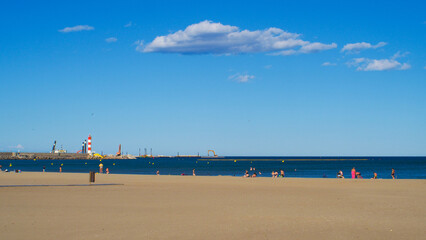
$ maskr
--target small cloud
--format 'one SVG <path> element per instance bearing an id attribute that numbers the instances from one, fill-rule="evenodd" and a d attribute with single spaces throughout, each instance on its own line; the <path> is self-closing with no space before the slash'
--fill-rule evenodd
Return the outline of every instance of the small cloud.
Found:
<path id="1" fill-rule="evenodd" d="M 332 49 L 337 47 L 337 43 L 325 44 L 317 42 L 313 42 L 315 43 L 309 43 L 305 45 L 300 48 L 295 50 L 296 49 L 285 50 L 273 55 L 281 55 L 285 56 L 292 55 L 301 54 L 316 53 L 318 52 L 327 50 Z"/>
<path id="2" fill-rule="evenodd" d="M 358 58 L 354 58 L 352 62 L 347 65 L 357 67 L 357 71 L 374 71 L 395 70 L 406 70 L 411 68 L 411 65 L 407 63 L 402 63 L 396 60 L 396 59 L 401 57 L 405 55 L 404 54 L 400 54 L 398 51 L 395 55 L 388 59 L 378 59 Z"/>
<path id="3" fill-rule="evenodd" d="M 255 77 L 254 75 L 244 74 L 237 73 L 237 74 L 232 75 L 227 78 L 235 81 L 236 81 L 240 83 L 245 83 L 249 81 L 250 79 L 254 79 Z"/>
<path id="4" fill-rule="evenodd" d="M 272 65 L 267 65 L 263 67 L 266 69 L 271 69 L 272 67 Z"/>
<path id="5" fill-rule="evenodd" d="M 113 37 L 111 37 L 104 40 L 108 43 L 110 43 L 117 42 L 117 38 Z"/>
<path id="6" fill-rule="evenodd" d="M 399 51 L 393 55 L 391 59 L 395 59 L 407 56 L 409 53 L 409 52 L 400 53 L 400 51 Z"/>
<path id="7" fill-rule="evenodd" d="M 324 66 L 335 66 L 338 64 L 329 62 L 325 62 L 321 65 Z"/>
<path id="8" fill-rule="evenodd" d="M 15 146 L 9 146 L 9 149 L 16 149 L 21 150 L 25 148 L 20 144 L 19 144 Z"/>
<path id="9" fill-rule="evenodd" d="M 317 42 L 313 42 L 315 43 L 312 43 L 302 46 L 300 50 L 298 50 L 302 53 L 313 53 L 322 51 L 332 49 L 337 47 L 337 43 L 325 44 Z"/>
<path id="10" fill-rule="evenodd" d="M 131 27 L 132 26 L 132 22 L 131 21 L 123 26 L 126 28 Z"/>
<path id="11" fill-rule="evenodd" d="M 136 41 L 132 44 L 137 46 L 136 49 L 137 51 L 141 51 L 142 53 L 144 46 L 144 41 L 142 40 L 138 40 Z"/>
<path id="12" fill-rule="evenodd" d="M 400 70 L 406 70 L 411 68 L 411 65 L 407 63 L 403 63 L 401 67 L 400 66 Z"/>
<path id="13" fill-rule="evenodd" d="M 87 25 L 76 25 L 78 26 L 70 27 L 66 27 L 63 29 L 57 30 L 60 32 L 65 33 L 74 32 L 85 31 L 89 31 L 94 30 L 94 27 Z"/>
<path id="14" fill-rule="evenodd" d="M 388 44 L 385 42 L 379 42 L 378 44 L 374 45 L 371 44 L 366 42 L 360 42 L 358 43 L 354 43 L 346 44 L 341 50 L 341 52 L 345 52 L 345 51 L 349 53 L 358 53 L 362 50 L 369 49 L 374 49 L 382 47 Z"/>
<path id="15" fill-rule="evenodd" d="M 278 53 L 272 55 L 280 55 L 285 56 L 294 55 L 298 53 L 296 50 L 290 49 L 292 50 L 285 50 Z"/>

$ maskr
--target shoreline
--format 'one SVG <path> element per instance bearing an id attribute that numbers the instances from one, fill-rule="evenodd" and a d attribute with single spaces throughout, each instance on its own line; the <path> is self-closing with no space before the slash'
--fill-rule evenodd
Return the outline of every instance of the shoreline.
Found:
<path id="1" fill-rule="evenodd" d="M 194 177 L 192 174 L 184 174 L 186 175 L 178 174 L 160 174 L 158 175 L 154 173 L 150 174 L 142 173 L 112 173 L 106 174 L 105 172 L 101 173 L 94 171 L 96 175 L 121 175 L 126 176 L 130 175 L 141 176 L 165 176 L 188 177 Z M 370 177 L 360 178 L 356 178 L 352 179 L 351 177 L 340 178 L 334 177 L 320 177 L 322 176 L 314 177 L 297 177 L 291 176 L 289 177 L 287 176 L 283 178 L 279 177 L 275 178 L 284 180 L 287 179 L 326 179 L 349 180 L 375 180 Z M 3 169 L 0 174 L 16 174 L 29 173 L 52 174 L 83 174 L 88 175 L 90 171 L 88 172 L 73 172 L 65 171 L 61 172 L 57 171 L 56 172 L 52 171 L 48 171 L 44 172 L 40 171 L 22 171 L 18 173 L 13 171 L 5 172 Z M 240 175 L 202 175 L 197 174 L 195 177 L 228 177 L 233 178 L 260 179 L 266 179 L 270 178 L 273 179 L 273 177 L 268 175 L 268 176 L 262 174 L 254 178 L 252 177 L 243 177 L 244 175 L 243 173 Z M 388 178 L 377 178 L 376 180 L 391 180 L 395 181 L 400 180 L 419 180 L 426 181 L 426 179 L 422 178 L 394 178 L 396 179 Z"/>

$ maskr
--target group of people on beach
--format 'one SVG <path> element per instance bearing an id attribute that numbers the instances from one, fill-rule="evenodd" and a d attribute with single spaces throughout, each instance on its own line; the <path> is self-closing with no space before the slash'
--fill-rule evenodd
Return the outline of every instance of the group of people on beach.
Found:
<path id="1" fill-rule="evenodd" d="M 356 178 L 363 179 L 361 173 L 356 171 L 355 167 L 353 167 L 351 171 L 351 178 L 354 179 Z M 337 178 L 344 178 L 344 176 L 342 170 L 339 170 L 337 174 Z M 395 169 L 392 168 L 391 173 L 392 180 L 396 178 L 395 173 Z M 370 179 L 378 179 L 378 176 L 376 172 L 374 172 L 373 175 L 374 176 Z"/>

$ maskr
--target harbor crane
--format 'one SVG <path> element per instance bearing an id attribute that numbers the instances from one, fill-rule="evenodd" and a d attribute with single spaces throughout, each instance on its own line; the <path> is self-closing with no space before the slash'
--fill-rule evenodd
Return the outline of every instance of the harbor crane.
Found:
<path id="1" fill-rule="evenodd" d="M 119 149 L 117 153 L 116 152 L 116 156 L 121 156 L 122 152 L 121 151 L 121 144 L 119 144 Z"/>
<path id="2" fill-rule="evenodd" d="M 53 145 L 51 153 L 55 153 L 56 147 L 56 140 L 55 140 Z"/>
<path id="3" fill-rule="evenodd" d="M 214 156 L 214 157 L 218 157 L 217 156 L 214 150 L 208 150 L 208 156 L 211 156 L 209 155 L 211 151 L 212 152 Z"/>

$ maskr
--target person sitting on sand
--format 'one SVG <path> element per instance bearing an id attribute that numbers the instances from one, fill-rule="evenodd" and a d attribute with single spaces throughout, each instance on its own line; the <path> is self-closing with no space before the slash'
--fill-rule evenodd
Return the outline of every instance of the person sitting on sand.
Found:
<path id="1" fill-rule="evenodd" d="M 242 176 L 245 177 L 250 177 L 248 170 L 246 170 L 244 175 Z"/>
<path id="2" fill-rule="evenodd" d="M 337 178 L 344 178 L 343 173 L 341 170 L 337 173 Z"/>
<path id="3" fill-rule="evenodd" d="M 377 179 L 377 173 L 374 172 L 372 180 L 373 179 Z"/>
<path id="4" fill-rule="evenodd" d="M 253 173 L 251 177 L 253 178 L 257 177 L 257 174 L 255 173 Z"/>
<path id="5" fill-rule="evenodd" d="M 362 179 L 364 177 L 362 177 L 360 172 L 356 172 L 356 178 L 358 178 Z"/>

